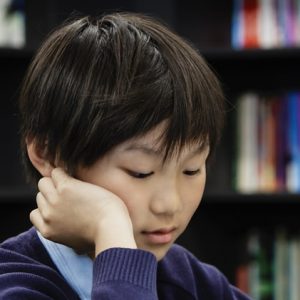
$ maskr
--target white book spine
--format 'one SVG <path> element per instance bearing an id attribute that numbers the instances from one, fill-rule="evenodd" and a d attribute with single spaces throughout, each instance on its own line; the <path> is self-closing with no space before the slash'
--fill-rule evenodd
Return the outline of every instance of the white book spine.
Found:
<path id="1" fill-rule="evenodd" d="M 271 48 L 278 45 L 278 44 L 277 35 L 278 37 L 277 31 L 278 25 L 277 27 L 276 17 L 275 0 L 258 0 L 259 5 L 258 14 L 258 29 L 259 45 L 263 48 Z"/>
<path id="2" fill-rule="evenodd" d="M 257 116 L 258 100 L 258 96 L 254 94 L 249 93 L 244 95 L 239 99 L 238 120 L 237 126 L 239 127 L 238 130 L 240 136 L 238 138 L 239 143 L 238 147 L 237 170 L 237 184 L 238 188 L 241 192 L 248 193 L 257 191 L 258 185 L 258 174 L 257 159 L 258 155 L 257 138 Z"/>

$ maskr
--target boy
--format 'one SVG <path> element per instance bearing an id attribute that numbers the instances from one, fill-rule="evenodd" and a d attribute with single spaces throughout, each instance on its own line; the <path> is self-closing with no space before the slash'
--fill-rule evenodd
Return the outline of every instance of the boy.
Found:
<path id="1" fill-rule="evenodd" d="M 173 244 L 178 236 L 183 232 L 200 202 L 204 189 L 206 174 L 206 161 L 214 151 L 223 122 L 223 97 L 218 81 L 197 52 L 179 37 L 157 22 L 145 16 L 127 13 L 118 13 L 96 18 L 86 17 L 67 23 L 50 35 L 36 55 L 26 75 L 20 99 L 22 146 L 27 173 L 38 183 L 37 208 L 29 214 L 34 227 L 22 234 L 3 242 L 0 249 L 0 299 L 249 299 L 230 284 L 223 275 L 213 267 L 200 262 L 184 248 Z"/>

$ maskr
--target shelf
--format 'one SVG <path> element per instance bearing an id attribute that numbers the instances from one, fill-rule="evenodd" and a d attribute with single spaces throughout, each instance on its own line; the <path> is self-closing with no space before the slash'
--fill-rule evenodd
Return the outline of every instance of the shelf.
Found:
<path id="1" fill-rule="evenodd" d="M 300 47 L 286 47 L 284 48 L 260 49 L 256 48 L 250 49 L 243 49 L 239 50 L 230 48 L 219 48 L 199 49 L 200 53 L 209 60 L 253 60 L 286 59 L 293 59 L 297 58 L 300 59 Z M 14 48 L 0 47 L 0 57 L 17 57 L 30 58 L 34 55 L 35 51 L 31 49 L 27 48 L 18 49 Z"/>
<path id="2" fill-rule="evenodd" d="M 300 194 L 279 193 L 281 194 L 245 194 L 231 193 L 225 192 L 227 193 L 213 193 L 205 194 L 203 198 L 203 202 L 208 205 L 224 205 L 229 204 L 244 205 L 257 205 L 261 204 L 276 205 L 300 205 Z M 0 190 L 0 203 L 28 203 L 34 201 L 36 193 L 33 189 L 22 187 L 20 188 L 16 187 L 13 189 L 8 189 L 10 188 Z"/>
<path id="3" fill-rule="evenodd" d="M 300 63 L 300 47 L 296 48 L 261 49 L 253 49 L 237 50 L 225 48 L 215 49 L 216 48 L 200 51 L 221 80 L 226 95 L 235 96 L 246 91 L 267 92 L 280 93 L 289 90 L 300 90 L 300 84 L 298 78 Z"/>
<path id="4" fill-rule="evenodd" d="M 31 58 L 35 52 L 31 50 L 26 48 L 19 49 L 13 48 L 0 47 L 0 59 L 9 58 L 14 59 L 16 58 L 31 59 Z"/>
<path id="5" fill-rule="evenodd" d="M 203 199 L 205 203 L 209 205 L 212 204 L 227 204 L 250 205 L 268 204 L 269 205 L 300 205 L 300 195 L 298 194 L 283 193 L 273 194 L 250 194 L 228 193 L 211 193 L 205 195 Z"/>
<path id="6" fill-rule="evenodd" d="M 8 204 L 12 203 L 16 204 L 23 203 L 32 203 L 35 199 L 35 192 L 29 188 L 21 187 L 16 187 L 12 188 L 0 189 L 0 205 L 3 204 Z"/>
<path id="7" fill-rule="evenodd" d="M 200 50 L 200 53 L 204 56 L 209 60 L 266 60 L 289 59 L 287 60 L 294 59 L 300 59 L 300 47 L 286 47 L 284 48 L 260 49 L 255 48 L 251 49 L 244 49 L 238 50 L 229 48 L 207 49 Z"/>

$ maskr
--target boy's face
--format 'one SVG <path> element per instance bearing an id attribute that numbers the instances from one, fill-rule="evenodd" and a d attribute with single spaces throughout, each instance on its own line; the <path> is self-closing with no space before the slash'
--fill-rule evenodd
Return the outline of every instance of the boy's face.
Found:
<path id="1" fill-rule="evenodd" d="M 204 189 L 206 177 L 206 161 L 209 151 L 208 147 L 201 151 L 198 146 L 185 147 L 178 157 L 174 157 L 162 165 L 163 154 L 156 151 L 155 142 L 162 132 L 163 127 L 159 126 L 142 137 L 132 139 L 118 146 L 95 163 L 90 167 L 80 169 L 76 175 L 80 179 L 107 189 L 121 198 L 127 206 L 133 225 L 134 235 L 138 248 L 152 252 L 158 260 L 162 259 L 168 250 L 180 234 L 184 231 L 201 200 Z"/>

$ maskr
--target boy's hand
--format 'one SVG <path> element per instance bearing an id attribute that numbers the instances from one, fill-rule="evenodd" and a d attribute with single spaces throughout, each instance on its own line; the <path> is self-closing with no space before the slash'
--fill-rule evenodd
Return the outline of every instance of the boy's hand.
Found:
<path id="1" fill-rule="evenodd" d="M 38 184 L 39 192 L 36 198 L 38 208 L 32 211 L 30 215 L 30 220 L 40 233 L 46 238 L 73 248 L 81 252 L 95 252 L 96 255 L 106 249 L 113 247 L 119 247 L 136 248 L 136 244 L 134 238 L 132 224 L 128 211 L 124 203 L 119 197 L 105 189 L 98 186 L 81 181 L 69 176 L 61 169 L 61 168 L 57 168 L 52 171 L 51 177 L 45 177 L 40 180 Z"/>

